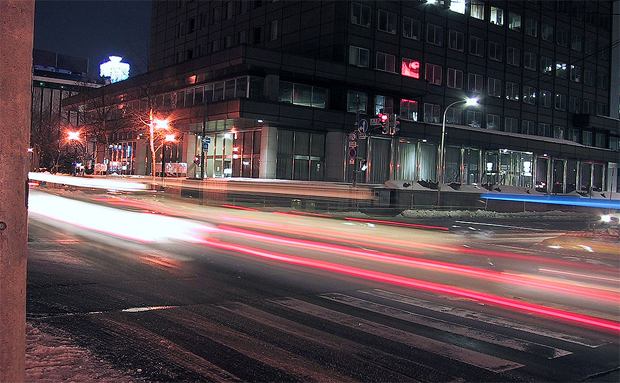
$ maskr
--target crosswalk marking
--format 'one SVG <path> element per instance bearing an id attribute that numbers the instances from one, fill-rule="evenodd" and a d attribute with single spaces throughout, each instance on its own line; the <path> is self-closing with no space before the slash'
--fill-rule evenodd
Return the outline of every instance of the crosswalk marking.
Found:
<path id="1" fill-rule="evenodd" d="M 323 294 L 321 297 L 344 304 L 370 311 L 424 326 L 429 327 L 474 339 L 506 347 L 551 359 L 571 354 L 571 352 L 564 350 L 551 347 L 521 339 L 510 338 L 499 334 L 444 321 L 439 319 L 426 316 L 361 299 L 346 295 L 337 293 Z"/>
<path id="2" fill-rule="evenodd" d="M 430 310 L 486 323 L 505 327 L 529 333 L 543 336 L 593 348 L 598 347 L 606 343 L 598 340 L 588 339 L 573 335 L 540 328 L 527 324 L 480 312 L 449 306 L 445 306 L 424 300 L 379 289 L 375 289 L 370 291 L 359 291 L 362 293 Z"/>
<path id="3" fill-rule="evenodd" d="M 428 351 L 455 360 L 485 369 L 497 373 L 512 370 L 524 366 L 518 363 L 449 344 L 363 319 L 347 314 L 325 308 L 292 298 L 284 298 L 274 302 L 285 307 L 326 320 L 340 324 L 359 331 L 363 331 L 383 338 L 388 339 L 416 348 Z"/>

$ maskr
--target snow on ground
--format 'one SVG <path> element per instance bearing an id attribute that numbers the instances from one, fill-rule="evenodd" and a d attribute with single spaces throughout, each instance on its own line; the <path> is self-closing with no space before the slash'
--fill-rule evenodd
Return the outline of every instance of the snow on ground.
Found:
<path id="1" fill-rule="evenodd" d="M 51 330 L 41 326 L 27 322 L 26 337 L 25 381 L 34 383 L 81 382 L 113 383 L 124 382 L 133 382 L 137 380 L 129 378 L 116 369 L 110 364 L 98 358 L 91 352 L 77 345 L 68 334 L 60 334 L 58 329 Z M 59 334 L 52 336 L 52 332 Z"/>

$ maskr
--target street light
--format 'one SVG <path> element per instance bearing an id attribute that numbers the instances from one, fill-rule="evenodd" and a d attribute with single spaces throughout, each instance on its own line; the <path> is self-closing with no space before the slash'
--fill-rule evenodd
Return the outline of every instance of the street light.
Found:
<path id="1" fill-rule="evenodd" d="M 165 168 L 165 158 L 166 146 L 166 142 L 174 142 L 176 141 L 175 136 L 174 134 L 167 134 L 163 143 L 162 152 L 162 177 L 166 177 Z"/>
<path id="2" fill-rule="evenodd" d="M 458 100 L 448 105 L 444 110 L 442 118 L 442 128 L 440 148 L 439 157 L 440 155 L 439 162 L 438 180 L 437 207 L 441 206 L 440 205 L 441 197 L 441 184 L 443 180 L 444 162 L 445 131 L 446 129 L 446 115 L 449 108 L 455 105 L 459 104 L 464 103 L 468 106 L 474 106 L 478 105 L 478 98 L 468 98 L 464 100 Z"/>
<path id="3" fill-rule="evenodd" d="M 67 132 L 67 140 L 75 143 L 82 153 L 82 162 L 84 162 L 85 152 L 85 150 L 81 142 L 80 133 L 79 131 L 71 131 Z M 74 174 L 77 175 L 77 158 L 76 158 L 73 165 L 74 167 Z"/>
<path id="4" fill-rule="evenodd" d="M 163 129 L 167 131 L 170 129 L 169 120 L 167 119 L 161 120 L 163 119 L 158 119 L 154 118 L 152 108 L 149 113 L 149 137 L 151 153 L 152 162 L 151 166 L 152 176 L 154 179 L 155 175 L 156 152 L 154 143 L 155 137 L 155 131 Z"/>

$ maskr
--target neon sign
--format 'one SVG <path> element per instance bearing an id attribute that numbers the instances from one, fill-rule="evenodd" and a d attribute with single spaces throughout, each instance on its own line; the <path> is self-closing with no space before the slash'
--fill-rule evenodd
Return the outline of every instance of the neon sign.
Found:
<path id="1" fill-rule="evenodd" d="M 420 62 L 405 58 L 403 58 L 402 61 L 401 74 L 405 76 L 411 77 L 419 79 L 420 77 Z"/>

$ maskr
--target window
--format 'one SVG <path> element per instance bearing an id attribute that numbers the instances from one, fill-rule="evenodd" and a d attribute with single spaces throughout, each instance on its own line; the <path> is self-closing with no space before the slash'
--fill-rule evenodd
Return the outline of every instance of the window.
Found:
<path id="1" fill-rule="evenodd" d="M 504 130 L 505 132 L 509 132 L 518 133 L 519 131 L 518 119 L 516 118 L 510 117 L 506 117 L 505 120 L 505 125 Z"/>
<path id="2" fill-rule="evenodd" d="M 587 55 L 591 55 L 595 53 L 596 49 L 596 42 L 594 39 L 586 38 L 585 41 L 585 52 Z"/>
<path id="3" fill-rule="evenodd" d="M 400 118 L 403 119 L 415 121 L 418 121 L 418 102 L 412 100 L 402 99 L 400 103 Z"/>
<path id="4" fill-rule="evenodd" d="M 238 44 L 245 44 L 246 42 L 246 32 L 244 29 L 243 31 L 239 31 L 237 36 L 237 40 Z"/>
<path id="5" fill-rule="evenodd" d="M 421 62 L 406 58 L 403 58 L 402 61 L 401 70 L 401 74 L 408 77 L 411 77 L 419 79 L 420 77 L 420 63 Z"/>
<path id="6" fill-rule="evenodd" d="M 392 97 L 388 97 L 380 95 L 376 95 L 375 98 L 375 115 L 379 115 L 381 113 L 390 114 L 394 112 L 394 100 Z"/>
<path id="7" fill-rule="evenodd" d="M 565 111 L 566 109 L 566 95 L 564 94 L 556 93 L 555 96 L 555 109 L 558 110 Z"/>
<path id="8" fill-rule="evenodd" d="M 381 52 L 377 52 L 376 65 L 376 69 L 378 70 L 396 73 L 395 61 L 395 57 L 396 56 Z"/>
<path id="9" fill-rule="evenodd" d="M 350 46 L 349 53 L 349 64 L 354 65 L 360 67 L 369 67 L 369 50 L 360 47 Z"/>
<path id="10" fill-rule="evenodd" d="M 278 35 L 278 20 L 272 20 L 270 24 L 270 41 L 273 41 L 277 39 Z"/>
<path id="11" fill-rule="evenodd" d="M 519 95 L 519 85 L 515 83 L 511 82 L 506 82 L 506 94 L 505 98 L 508 100 L 518 101 L 520 96 Z"/>
<path id="12" fill-rule="evenodd" d="M 525 51 L 527 52 L 524 52 L 524 61 L 523 65 L 525 69 L 536 71 L 537 69 L 537 58 L 535 53 L 529 52 Z"/>
<path id="13" fill-rule="evenodd" d="M 397 19 L 395 14 L 393 13 L 382 10 L 379 10 L 378 15 L 378 30 L 392 34 L 396 34 L 396 21 Z"/>
<path id="14" fill-rule="evenodd" d="M 220 40 L 215 40 L 211 41 L 211 52 L 218 52 L 220 49 Z"/>
<path id="15" fill-rule="evenodd" d="M 368 98 L 367 94 L 363 92 L 353 91 L 349 90 L 347 94 L 347 112 L 355 112 L 360 111 L 358 112 L 366 113 L 367 104 Z"/>
<path id="16" fill-rule="evenodd" d="M 509 29 L 520 32 L 522 27 L 522 22 L 521 15 L 511 12 L 509 12 L 509 23 L 508 25 Z"/>
<path id="17" fill-rule="evenodd" d="M 440 105 L 435 104 L 425 103 L 424 106 L 424 122 L 429 122 L 440 123 L 441 121 L 441 110 Z"/>
<path id="18" fill-rule="evenodd" d="M 232 47 L 233 43 L 232 44 L 233 38 L 233 37 L 229 35 L 227 36 L 226 36 L 224 40 L 225 44 L 225 48 L 229 48 Z"/>
<path id="19" fill-rule="evenodd" d="M 527 120 L 523 120 L 522 122 L 521 133 L 524 134 L 532 135 L 536 134 L 535 126 L 535 122 L 533 121 Z"/>
<path id="20" fill-rule="evenodd" d="M 438 46 L 442 46 L 443 40 L 443 28 L 439 26 L 432 24 L 427 24 L 427 30 L 426 41 L 430 44 L 436 45 Z"/>
<path id="21" fill-rule="evenodd" d="M 608 78 L 607 74 L 603 73 L 597 73 L 597 87 L 600 89 L 608 89 Z"/>
<path id="22" fill-rule="evenodd" d="M 446 111 L 445 118 L 446 123 L 455 124 L 459 125 L 462 124 L 462 108 L 450 108 Z"/>
<path id="23" fill-rule="evenodd" d="M 464 52 L 464 34 L 461 32 L 450 30 L 449 33 L 448 47 L 453 50 Z"/>
<path id="24" fill-rule="evenodd" d="M 177 37 L 181 37 L 185 35 L 186 22 L 181 22 L 178 24 L 177 31 Z"/>
<path id="25" fill-rule="evenodd" d="M 551 108 L 552 102 L 552 92 L 548 90 L 541 90 L 540 93 L 539 102 L 539 106 L 547 108 Z"/>
<path id="26" fill-rule="evenodd" d="M 595 146 L 598 147 L 604 148 L 605 146 L 605 134 L 601 133 L 595 133 Z"/>
<path id="27" fill-rule="evenodd" d="M 518 48 L 512 47 L 508 47 L 507 50 L 507 64 L 515 66 L 520 66 L 520 51 Z"/>
<path id="28" fill-rule="evenodd" d="M 604 42 L 599 41 L 598 44 L 598 58 L 604 60 L 609 60 L 609 49 L 605 44 Z"/>
<path id="29" fill-rule="evenodd" d="M 416 40 L 421 40 L 421 21 L 407 17 L 403 17 L 403 37 Z"/>
<path id="30" fill-rule="evenodd" d="M 570 80 L 576 82 L 581 82 L 581 68 L 580 66 L 572 65 L 570 67 Z"/>
<path id="31" fill-rule="evenodd" d="M 584 84 L 590 86 L 594 86 L 596 82 L 595 77 L 595 72 L 589 69 L 584 69 Z"/>
<path id="32" fill-rule="evenodd" d="M 562 62 L 556 62 L 556 77 L 564 79 L 568 78 L 567 77 L 567 64 Z"/>
<path id="33" fill-rule="evenodd" d="M 594 112 L 594 104 L 592 100 L 583 100 L 583 104 L 582 105 L 584 114 L 593 114 Z"/>
<path id="34" fill-rule="evenodd" d="M 484 90 L 484 83 L 483 76 L 478 74 L 473 73 L 469 73 L 468 76 L 468 89 L 466 90 L 473 92 L 482 93 Z"/>
<path id="35" fill-rule="evenodd" d="M 484 20 L 484 4 L 482 1 L 478 0 L 472 0 L 470 4 L 470 16 L 477 19 Z"/>
<path id="36" fill-rule="evenodd" d="M 553 71 L 553 63 L 551 59 L 547 57 L 541 56 L 541 73 L 549 75 L 551 75 Z"/>
<path id="37" fill-rule="evenodd" d="M 500 79 L 494 78 L 488 78 L 488 95 L 492 97 L 502 97 L 502 82 Z"/>
<path id="38" fill-rule="evenodd" d="M 465 14 L 466 4 L 465 5 L 465 0 L 451 0 L 450 3 L 450 10 L 461 14 Z"/>
<path id="39" fill-rule="evenodd" d="M 590 146 L 592 145 L 592 132 L 590 131 L 583 131 L 582 134 L 582 144 Z"/>
<path id="40" fill-rule="evenodd" d="M 526 18 L 525 21 L 525 34 L 529 36 L 536 37 L 538 37 L 538 24 L 537 20 L 530 18 Z"/>
<path id="41" fill-rule="evenodd" d="M 466 115 L 466 125 L 476 128 L 481 128 L 482 126 L 482 113 L 478 111 L 471 110 L 467 110 Z"/>
<path id="42" fill-rule="evenodd" d="M 489 49 L 488 56 L 490 60 L 497 61 L 502 61 L 502 56 L 503 46 L 500 44 L 493 41 L 489 41 Z"/>
<path id="43" fill-rule="evenodd" d="M 581 114 L 581 99 L 576 97 L 569 97 L 569 112 L 577 114 Z"/>
<path id="44" fill-rule="evenodd" d="M 368 6 L 356 3 L 352 3 L 351 10 L 351 23 L 357 25 L 365 27 L 370 27 L 370 22 L 371 8 Z"/>
<path id="45" fill-rule="evenodd" d="M 561 126 L 555 126 L 554 129 L 553 138 L 560 139 L 565 139 L 565 127 Z"/>
<path id="46" fill-rule="evenodd" d="M 447 87 L 455 89 L 463 89 L 463 71 L 451 68 L 448 68 L 447 77 Z"/>
<path id="47" fill-rule="evenodd" d="M 206 27 L 207 26 L 208 14 L 209 13 L 204 12 L 200 14 L 199 28 L 202 29 Z"/>
<path id="48" fill-rule="evenodd" d="M 538 125 L 537 134 L 538 136 L 549 137 L 551 132 L 550 129 L 550 124 L 546 123 L 539 123 Z"/>
<path id="49" fill-rule="evenodd" d="M 571 49 L 577 51 L 581 52 L 582 50 L 583 37 L 580 35 L 576 34 L 572 34 L 571 39 Z"/>
<path id="50" fill-rule="evenodd" d="M 608 108 L 607 104 L 603 103 L 597 103 L 596 106 L 596 115 L 601 116 L 608 116 Z"/>
<path id="51" fill-rule="evenodd" d="M 187 33 L 191 33 L 195 31 L 195 20 L 194 18 L 190 18 L 188 21 L 187 28 Z"/>
<path id="52" fill-rule="evenodd" d="M 224 11 L 224 19 L 228 20 L 232 18 L 233 16 L 233 3 L 234 2 L 230 1 L 226 3 L 223 9 Z"/>
<path id="53" fill-rule="evenodd" d="M 426 63 L 425 68 L 425 78 L 430 84 L 437 85 L 442 85 L 442 68 L 441 66 L 428 63 Z"/>
<path id="54" fill-rule="evenodd" d="M 482 57 L 484 54 L 484 40 L 480 38 L 474 36 L 470 36 L 469 41 L 469 53 L 473 55 Z"/>
<path id="55" fill-rule="evenodd" d="M 541 28 L 541 39 L 545 41 L 552 42 L 554 41 L 554 31 L 553 26 L 552 26 L 548 24 L 542 23 Z"/>
<path id="56" fill-rule="evenodd" d="M 490 12 L 490 17 L 489 21 L 491 24 L 500 25 L 504 25 L 504 12 L 502 9 L 492 6 L 491 5 Z"/>
<path id="57" fill-rule="evenodd" d="M 536 88 L 529 86 L 523 86 L 523 103 L 532 105 L 536 105 Z"/>
<path id="58" fill-rule="evenodd" d="M 566 31 L 562 29 L 558 29 L 557 32 L 556 36 L 557 40 L 557 45 L 565 47 L 567 47 L 568 43 L 568 36 Z"/>
<path id="59" fill-rule="evenodd" d="M 501 118 L 499 115 L 491 114 L 487 114 L 486 128 L 490 130 L 501 130 Z"/>
<path id="60" fill-rule="evenodd" d="M 261 42 L 262 38 L 262 27 L 255 27 L 253 30 L 253 44 L 258 44 Z"/>

